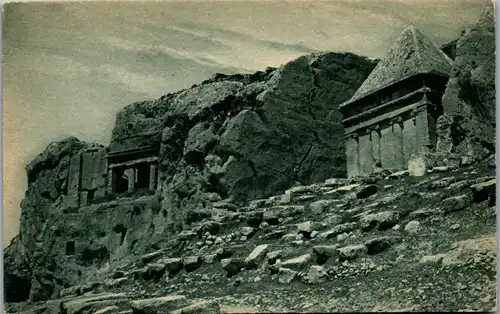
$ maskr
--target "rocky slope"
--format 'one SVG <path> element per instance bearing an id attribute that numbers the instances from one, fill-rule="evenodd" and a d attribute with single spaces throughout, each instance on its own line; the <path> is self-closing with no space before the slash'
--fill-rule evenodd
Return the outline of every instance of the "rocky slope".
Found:
<path id="1" fill-rule="evenodd" d="M 193 304 L 201 306 L 200 313 L 215 312 L 217 306 L 224 313 L 287 311 L 327 312 L 382 311 L 452 311 L 463 310 L 486 311 L 496 308 L 496 223 L 494 161 L 490 160 L 465 168 L 436 167 L 421 177 L 410 177 L 408 171 L 390 174 L 386 172 L 359 180 L 333 179 L 307 186 L 294 186 L 283 194 L 250 202 L 249 206 L 220 210 L 173 237 L 174 244 L 171 248 L 152 251 L 109 268 L 84 284 L 69 287 L 59 292 L 61 299 L 32 304 L 29 313 L 63 313 L 135 313 L 163 313 Z M 12 303 L 11 312 L 21 311 L 26 305 Z"/>
<path id="2" fill-rule="evenodd" d="M 307 184 L 335 176 L 345 176 L 345 162 L 338 104 L 350 97 L 374 67 L 374 62 L 349 53 L 328 53 L 301 57 L 279 68 L 250 74 L 228 76 L 219 74 L 197 86 L 164 96 L 157 100 L 137 103 L 128 106 L 118 113 L 110 144 L 106 149 L 111 152 L 151 145 L 159 146 L 159 163 L 158 188 L 153 197 L 136 200 L 138 195 L 114 200 L 109 198 L 99 200 L 100 205 L 75 208 L 67 206 L 65 199 L 69 190 L 70 158 L 80 152 L 102 148 L 100 145 L 83 143 L 74 137 L 55 142 L 27 166 L 28 190 L 21 206 L 22 215 L 20 233 L 6 250 L 6 297 L 7 301 L 44 300 L 53 297 L 63 287 L 87 280 L 89 274 L 93 275 L 102 266 L 129 258 L 155 248 L 163 248 L 169 245 L 169 237 L 209 214 L 213 208 L 236 205 L 284 190 L 296 181 Z M 77 256 L 68 258 L 71 252 L 78 252 Z"/>
<path id="3" fill-rule="evenodd" d="M 79 208 L 67 207 L 64 196 L 69 189 L 70 159 L 80 152 L 104 148 L 72 138 L 53 143 L 27 167 L 28 189 L 21 205 L 21 232 L 5 250 L 5 292 L 9 313 L 160 313 L 174 311 L 179 313 L 285 311 L 489 310 L 496 306 L 495 165 L 493 156 L 494 72 L 494 20 L 490 6 L 472 29 L 444 48 L 456 63 L 443 99 L 445 113 L 438 121 L 438 154 L 422 157 L 423 164 L 413 163 L 410 171 L 393 174 L 384 172 L 365 178 L 346 180 L 344 151 L 338 104 L 350 98 L 375 66 L 375 62 L 349 53 L 330 53 L 300 57 L 283 66 L 251 74 L 231 75 L 218 74 L 201 84 L 154 100 L 131 104 L 118 113 L 108 152 L 153 145 L 159 148 L 159 172 L 156 192 L 105 198 Z"/>

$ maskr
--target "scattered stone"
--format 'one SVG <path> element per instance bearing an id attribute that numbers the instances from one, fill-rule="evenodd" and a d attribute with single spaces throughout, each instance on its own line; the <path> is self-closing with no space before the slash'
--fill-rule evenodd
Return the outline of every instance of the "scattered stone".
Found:
<path id="1" fill-rule="evenodd" d="M 361 185 L 359 184 L 350 184 L 352 185 L 348 185 L 340 187 L 335 190 L 337 192 L 347 192 L 352 191 Z"/>
<path id="2" fill-rule="evenodd" d="M 141 260 L 144 265 L 147 264 L 153 260 L 159 258 L 157 257 L 163 256 L 164 252 L 164 250 L 159 250 L 157 251 L 143 255 L 142 257 L 141 255 Z"/>
<path id="3" fill-rule="evenodd" d="M 347 223 L 341 224 L 335 227 L 331 230 L 334 233 L 331 235 L 335 235 L 343 233 L 347 233 L 352 231 L 358 228 L 358 227 L 357 223 L 353 222 L 349 222 Z"/>
<path id="4" fill-rule="evenodd" d="M 452 168 L 447 166 L 437 166 L 430 169 L 426 171 L 429 173 L 438 173 L 447 172 L 451 170 L 452 170 Z"/>
<path id="5" fill-rule="evenodd" d="M 319 214 L 323 213 L 326 209 L 335 204 L 339 202 L 336 200 L 319 200 L 314 202 L 309 205 L 310 211 L 315 214 Z"/>
<path id="6" fill-rule="evenodd" d="M 450 226 L 450 230 L 456 230 L 460 228 L 460 226 L 457 222 L 456 224 L 454 224 Z"/>
<path id="7" fill-rule="evenodd" d="M 256 212 L 252 212 L 248 214 L 247 219 L 247 224 L 251 227 L 255 227 L 253 228 L 259 227 L 263 219 L 263 213 L 262 211 L 258 211 Z"/>
<path id="8" fill-rule="evenodd" d="M 421 223 L 418 221 L 414 220 L 412 221 L 411 221 L 406 225 L 404 229 L 406 232 L 414 234 L 414 233 L 418 233 L 421 229 Z"/>
<path id="9" fill-rule="evenodd" d="M 340 260 L 352 260 L 362 256 L 366 254 L 368 251 L 366 246 L 362 244 L 358 244 L 356 245 L 351 245 L 340 248 L 337 249 L 337 253 L 338 255 Z"/>
<path id="10" fill-rule="evenodd" d="M 241 258 L 229 258 L 225 259 L 221 259 L 221 265 L 223 269 L 227 272 L 227 277 L 231 277 L 235 275 L 245 266 L 245 261 Z"/>
<path id="11" fill-rule="evenodd" d="M 337 253 L 338 245 L 319 245 L 313 247 L 312 251 L 314 258 L 315 262 L 319 264 L 319 265 L 323 265 L 328 259 L 333 258 L 337 256 Z"/>
<path id="12" fill-rule="evenodd" d="M 248 238 L 248 237 L 252 236 L 255 232 L 256 230 L 252 227 L 243 227 L 241 231 L 241 235 L 242 234 Z"/>
<path id="13" fill-rule="evenodd" d="M 205 210 L 194 210 L 189 212 L 186 218 L 186 222 L 189 224 L 199 222 L 207 218 L 210 218 L 212 215 L 213 214 L 209 211 Z"/>
<path id="14" fill-rule="evenodd" d="M 130 305 L 135 313 L 166 313 L 172 311 L 181 307 L 187 306 L 188 303 L 185 296 L 181 295 L 169 295 L 169 296 L 154 298 L 138 300 L 131 301 Z"/>
<path id="15" fill-rule="evenodd" d="M 162 262 L 165 266 L 166 269 L 170 275 L 178 274 L 177 273 L 181 270 L 183 266 L 183 262 L 181 258 L 166 258 L 162 260 Z"/>
<path id="16" fill-rule="evenodd" d="M 267 253 L 266 257 L 268 264 L 272 265 L 276 263 L 276 262 L 282 255 L 282 250 L 278 250 L 274 251 Z"/>
<path id="17" fill-rule="evenodd" d="M 409 176 L 410 172 L 407 170 L 402 170 L 404 171 L 400 171 L 392 173 L 388 176 L 387 175 L 387 179 L 400 179 L 404 177 Z"/>
<path id="18" fill-rule="evenodd" d="M 286 268 L 280 267 L 278 271 L 278 279 L 279 283 L 284 284 L 290 284 L 296 277 L 298 273 L 296 271 Z"/>
<path id="19" fill-rule="evenodd" d="M 307 221 L 297 225 L 298 230 L 304 237 L 309 238 L 312 232 L 315 228 L 316 227 L 314 222 L 308 221 Z"/>
<path id="20" fill-rule="evenodd" d="M 423 264 L 437 265 L 442 263 L 443 260 L 446 255 L 444 254 L 438 254 L 436 255 L 432 255 L 424 256 L 420 259 L 420 263 Z"/>
<path id="21" fill-rule="evenodd" d="M 221 228 L 221 223 L 214 221 L 210 220 L 204 222 L 201 229 L 203 233 L 207 232 L 211 235 L 216 235 L 219 231 Z"/>
<path id="22" fill-rule="evenodd" d="M 269 247 L 270 246 L 266 244 L 262 244 L 254 248 L 254 249 L 251 253 L 245 260 L 246 265 L 247 269 L 250 269 L 258 267 L 258 266 L 264 258 L 267 251 Z"/>
<path id="23" fill-rule="evenodd" d="M 302 239 L 302 234 L 294 233 L 291 233 L 283 235 L 282 239 L 287 242 L 297 241 Z"/>
<path id="24" fill-rule="evenodd" d="M 324 282 L 326 278 L 327 274 L 323 268 L 322 266 L 316 265 L 312 265 L 309 269 L 305 276 L 303 278 L 304 282 L 308 284 L 318 284 Z"/>
<path id="25" fill-rule="evenodd" d="M 314 230 L 315 231 L 311 232 L 310 237 L 312 239 L 316 238 L 316 236 L 320 233 L 318 231 Z"/>
<path id="26" fill-rule="evenodd" d="M 220 261 L 223 259 L 231 257 L 233 255 L 233 251 L 231 249 L 227 248 L 218 248 L 214 253 L 215 257 L 215 261 Z"/>
<path id="27" fill-rule="evenodd" d="M 388 249 L 391 245 L 393 241 L 393 239 L 388 237 L 379 237 L 377 238 L 371 239 L 365 242 L 364 245 L 365 247 L 366 245 L 367 253 L 371 255 L 376 254 L 377 254 Z"/>
<path id="28" fill-rule="evenodd" d="M 360 218 L 360 223 L 363 230 L 369 230 L 373 228 L 377 228 L 380 230 L 384 230 L 392 227 L 398 223 L 400 218 L 399 212 L 391 211 L 384 211 L 376 213 L 363 215 Z"/>
<path id="29" fill-rule="evenodd" d="M 62 303 L 60 307 L 57 312 L 58 314 L 60 310 L 63 313 L 73 314 L 80 313 L 94 313 L 107 307 L 112 306 L 116 306 L 121 307 L 125 306 L 129 303 L 129 299 L 127 298 L 126 294 L 122 293 L 113 294 L 107 293 L 103 293 L 99 294 L 95 294 L 68 300 Z"/>
<path id="30" fill-rule="evenodd" d="M 113 306 L 108 306 L 97 311 L 93 314 L 106 314 L 117 313 L 119 311 L 119 307 L 115 305 L 111 305 Z"/>
<path id="31" fill-rule="evenodd" d="M 359 199 L 364 199 L 369 197 L 377 192 L 377 187 L 374 185 L 366 185 L 368 186 L 364 186 L 356 190 L 356 197 Z"/>
<path id="32" fill-rule="evenodd" d="M 402 227 L 398 224 L 397 224 L 391 228 L 392 230 L 397 231 Z"/>
<path id="33" fill-rule="evenodd" d="M 484 182 L 472 185 L 470 188 L 471 188 L 473 195 L 473 200 L 476 202 L 481 202 L 486 200 L 491 197 L 495 198 L 496 197 L 495 192 L 496 194 L 496 179 L 491 179 L 491 180 Z"/>
<path id="34" fill-rule="evenodd" d="M 442 214 L 443 212 L 443 211 L 436 209 L 420 209 L 410 213 L 409 216 L 411 218 L 424 218 L 435 215 Z"/>
<path id="35" fill-rule="evenodd" d="M 197 269 L 201 266 L 202 260 L 199 256 L 190 256 L 183 259 L 184 267 L 184 268 L 187 272 L 191 272 L 196 270 Z"/>
<path id="36" fill-rule="evenodd" d="M 298 269 L 302 269 L 311 259 L 311 254 L 306 254 L 301 256 L 287 260 L 285 261 L 280 264 L 281 267 Z"/>
<path id="37" fill-rule="evenodd" d="M 157 279 L 161 278 L 163 275 L 165 271 L 165 264 L 159 263 L 151 263 L 147 265 L 147 269 L 146 271 L 148 279 L 150 278 Z"/>
<path id="38" fill-rule="evenodd" d="M 429 184 L 429 189 L 441 189 L 446 188 L 452 184 L 456 182 L 456 177 L 447 177 L 433 182 Z"/>
<path id="39" fill-rule="evenodd" d="M 349 235 L 348 233 L 340 233 L 342 234 L 338 234 L 337 237 L 337 241 L 339 242 L 343 241 L 347 239 Z"/>
<path id="40" fill-rule="evenodd" d="M 107 280 L 104 283 L 107 288 L 113 288 L 121 286 L 130 279 L 128 278 L 130 277 L 121 277 L 123 278 L 119 278 Z M 62 293 L 60 296 L 64 296 Z"/>
<path id="41" fill-rule="evenodd" d="M 333 237 L 337 234 L 334 230 L 328 230 L 330 231 L 326 231 L 321 233 L 317 236 L 319 239 L 323 239 L 323 240 L 332 238 Z"/>
<path id="42" fill-rule="evenodd" d="M 464 209 L 471 204 L 472 200 L 471 196 L 468 194 L 462 194 L 464 195 L 454 196 L 446 199 L 441 202 L 441 206 L 444 212 L 445 213 L 449 213 L 459 211 Z"/>
<path id="43" fill-rule="evenodd" d="M 349 179 L 341 178 L 332 178 L 326 180 L 324 185 L 328 187 L 333 187 L 344 186 L 348 185 L 350 180 Z"/>
<path id="44" fill-rule="evenodd" d="M 280 201 L 279 199 L 278 204 L 283 205 L 289 204 L 291 203 L 293 199 L 293 195 L 291 193 L 287 193 L 288 191 L 281 195 Z"/>
<path id="45" fill-rule="evenodd" d="M 462 190 L 463 189 L 471 185 L 471 180 L 463 180 L 461 181 L 450 184 L 447 188 L 448 189 L 454 191 Z"/>
<path id="46" fill-rule="evenodd" d="M 217 314 L 221 313 L 220 307 L 217 301 L 213 300 L 207 300 L 203 301 L 200 301 L 192 304 L 186 307 L 171 312 L 169 313 L 176 314 L 199 314 L 210 313 Z"/>
<path id="47" fill-rule="evenodd" d="M 339 215 L 331 215 L 329 216 L 328 216 L 322 220 L 322 225 L 323 227 L 330 226 L 334 226 L 338 225 L 342 221 L 342 217 Z"/>

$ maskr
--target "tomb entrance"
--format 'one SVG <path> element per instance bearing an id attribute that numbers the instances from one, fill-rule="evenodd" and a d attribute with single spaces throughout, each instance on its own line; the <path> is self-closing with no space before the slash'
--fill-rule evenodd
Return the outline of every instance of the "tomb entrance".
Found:
<path id="1" fill-rule="evenodd" d="M 144 148 L 138 148 L 129 150 L 110 153 L 107 155 L 108 163 L 108 193 L 112 194 L 133 193 L 141 191 L 152 191 L 156 189 L 157 181 L 157 150 L 149 146 Z"/>

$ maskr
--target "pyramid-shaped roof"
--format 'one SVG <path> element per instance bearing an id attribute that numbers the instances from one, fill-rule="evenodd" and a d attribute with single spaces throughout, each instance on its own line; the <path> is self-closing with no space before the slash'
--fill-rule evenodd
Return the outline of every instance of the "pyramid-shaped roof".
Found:
<path id="1" fill-rule="evenodd" d="M 452 60 L 432 41 L 428 38 L 414 26 L 410 24 L 403 32 L 395 43 L 390 48 L 385 58 L 380 61 L 368 77 L 350 100 L 345 105 L 401 80 L 417 74 L 426 73 L 437 73 L 445 75 L 449 75 L 452 68 Z"/>

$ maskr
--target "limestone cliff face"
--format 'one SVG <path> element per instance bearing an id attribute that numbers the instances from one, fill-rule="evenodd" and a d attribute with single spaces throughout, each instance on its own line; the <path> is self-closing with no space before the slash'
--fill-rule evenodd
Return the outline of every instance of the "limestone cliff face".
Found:
<path id="1" fill-rule="evenodd" d="M 82 142 L 71 136 L 58 142 L 52 143 L 26 167 L 28 183 L 28 188 L 25 199 L 21 203 L 21 217 L 20 232 L 6 249 L 5 254 L 5 287 L 6 299 L 17 301 L 23 300 L 30 296 L 32 300 L 47 299 L 53 291 L 53 280 L 58 279 L 52 275 L 55 271 L 52 251 L 56 249 L 53 245 L 58 234 L 54 228 L 55 222 L 65 219 L 62 214 L 63 208 L 62 195 L 67 190 L 70 159 L 72 155 L 89 148 L 98 147 L 98 145 Z"/>
<path id="2" fill-rule="evenodd" d="M 227 75 L 218 74 L 197 86 L 150 101 L 131 104 L 118 113 L 110 145 L 106 147 L 82 142 L 75 138 L 69 138 L 52 144 L 27 167 L 29 187 L 21 206 L 21 231 L 5 251 L 6 301 L 43 300 L 57 296 L 62 288 L 85 282 L 89 289 L 101 275 L 129 262 L 133 256 L 160 249 L 181 250 L 178 245 L 169 241 L 169 235 L 204 217 L 216 214 L 218 208 L 283 191 L 295 182 L 308 184 L 329 178 L 345 176 L 345 159 L 338 105 L 352 96 L 374 67 L 374 62 L 349 53 L 327 53 L 301 57 L 277 69 L 271 68 L 253 74 Z M 111 178 L 106 174 L 104 154 L 143 147 L 157 147 L 159 168 L 156 189 L 145 195 L 124 195 L 117 198 L 106 193 Z"/>
<path id="3" fill-rule="evenodd" d="M 454 67 L 443 98 L 443 111 L 456 121 L 456 125 L 465 135 L 464 140 L 456 139 L 458 153 L 482 156 L 485 152 L 494 152 L 495 134 L 495 18 L 493 5 L 490 3 L 473 27 L 464 31 L 456 43 Z"/>
<path id="4" fill-rule="evenodd" d="M 297 181 L 306 184 L 334 176 L 345 177 L 345 160 L 339 114 L 337 108 L 338 104 L 349 98 L 374 67 L 373 62 L 351 54 L 328 53 L 321 55 L 300 57 L 278 69 L 271 69 L 249 75 L 237 75 L 231 76 L 217 75 L 197 86 L 151 101 L 134 104 L 119 112 L 110 147 L 110 151 L 158 144 L 160 161 L 158 193 L 162 200 L 162 208 L 166 209 L 169 228 L 180 229 L 186 221 L 190 210 L 208 208 L 211 202 L 223 200 L 238 202 L 270 195 L 275 192 L 286 188 Z"/>

